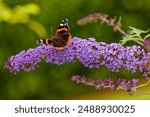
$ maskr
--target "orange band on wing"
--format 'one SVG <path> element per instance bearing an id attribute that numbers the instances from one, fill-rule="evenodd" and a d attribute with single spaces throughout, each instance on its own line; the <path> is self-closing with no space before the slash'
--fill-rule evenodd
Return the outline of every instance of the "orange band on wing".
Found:
<path id="1" fill-rule="evenodd" d="M 55 32 L 59 32 L 63 30 L 68 31 L 68 29 L 66 28 L 63 28 L 59 29 Z"/>
<path id="2" fill-rule="evenodd" d="M 45 42 L 46 45 L 50 45 L 48 41 L 50 39 L 46 39 Z"/>
<path id="3" fill-rule="evenodd" d="M 66 44 L 69 45 L 71 41 L 72 36 L 70 35 L 68 38 L 68 40 Z"/>
<path id="4" fill-rule="evenodd" d="M 53 47 L 57 50 L 63 50 L 65 48 L 63 47 Z"/>

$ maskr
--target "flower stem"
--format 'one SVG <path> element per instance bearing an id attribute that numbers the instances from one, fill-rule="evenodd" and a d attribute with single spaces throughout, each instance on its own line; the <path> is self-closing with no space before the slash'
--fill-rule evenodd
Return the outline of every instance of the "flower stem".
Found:
<path id="1" fill-rule="evenodd" d="M 150 95 L 150 92 L 146 92 L 140 91 L 138 89 L 145 86 L 149 85 L 150 81 L 149 79 L 147 83 L 136 86 L 131 89 L 132 93 L 137 93 Z"/>
<path id="2" fill-rule="evenodd" d="M 145 92 L 141 91 L 137 91 L 134 93 L 146 94 L 146 95 L 150 95 L 150 92 Z"/>
<path id="3" fill-rule="evenodd" d="M 137 40 L 132 40 L 137 43 L 141 46 L 144 47 L 143 43 Z"/>
<path id="4" fill-rule="evenodd" d="M 129 35 L 127 33 L 120 28 L 119 27 L 115 29 L 119 30 L 117 31 L 119 32 L 123 35 L 125 36 Z"/>

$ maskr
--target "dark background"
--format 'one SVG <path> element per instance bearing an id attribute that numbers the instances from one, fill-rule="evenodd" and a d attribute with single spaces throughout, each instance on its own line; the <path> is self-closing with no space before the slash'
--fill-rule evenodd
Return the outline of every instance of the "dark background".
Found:
<path id="1" fill-rule="evenodd" d="M 95 37 L 97 41 L 101 41 L 109 43 L 114 42 L 118 43 L 121 37 L 121 34 L 117 32 L 115 34 L 111 28 L 106 26 L 93 23 L 83 26 L 77 25 L 76 21 L 85 16 L 91 13 L 98 12 L 107 13 L 112 17 L 117 16 L 117 17 L 121 16 L 122 18 L 123 29 L 126 31 L 128 30 L 128 26 L 131 26 L 145 30 L 150 27 L 150 0 L 41 0 L 43 1 L 37 0 L 0 0 L 0 67 L 0 99 L 150 99 L 149 95 L 136 94 L 131 97 L 124 91 L 117 91 L 115 92 L 107 90 L 101 91 L 95 91 L 93 88 L 77 84 L 71 80 L 71 76 L 74 74 L 84 75 L 88 77 L 97 78 L 105 78 L 110 76 L 115 79 L 118 78 L 125 78 L 129 79 L 134 78 L 140 78 L 141 82 L 145 82 L 139 73 L 132 74 L 128 71 L 122 70 L 118 73 L 112 73 L 105 68 L 104 66 L 99 69 L 90 69 L 86 68 L 81 64 L 77 61 L 74 63 L 66 63 L 60 66 L 44 62 L 40 63 L 40 67 L 28 73 L 22 70 L 15 75 L 11 73 L 3 68 L 5 62 L 10 56 L 18 53 L 23 50 L 26 50 L 30 48 L 34 48 L 38 45 L 35 43 L 37 39 L 44 38 L 51 35 L 51 26 L 55 32 L 59 24 L 64 18 L 68 18 L 70 27 L 71 28 L 70 33 L 74 36 L 84 38 Z M 150 89 L 148 86 L 142 89 L 144 91 L 150 91 Z M 34 26 L 32 21 L 36 22 Z M 29 4 L 30 8 L 25 5 Z M 43 31 L 46 30 L 47 34 Z M 127 44 L 133 44 L 132 42 Z"/>

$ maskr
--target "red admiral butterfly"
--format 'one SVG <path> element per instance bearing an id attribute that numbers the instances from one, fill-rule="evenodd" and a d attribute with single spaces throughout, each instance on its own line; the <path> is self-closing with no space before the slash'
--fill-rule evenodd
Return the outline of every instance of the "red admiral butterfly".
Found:
<path id="1" fill-rule="evenodd" d="M 52 45 L 55 49 L 60 50 L 64 49 L 66 46 L 70 44 L 71 40 L 71 36 L 69 32 L 67 31 L 69 31 L 68 20 L 66 19 L 62 21 L 59 26 L 57 30 L 56 31 L 55 36 L 54 36 L 50 38 L 43 39 L 37 40 L 37 41 L 36 43 L 40 45 L 46 44 L 44 45 Z"/>

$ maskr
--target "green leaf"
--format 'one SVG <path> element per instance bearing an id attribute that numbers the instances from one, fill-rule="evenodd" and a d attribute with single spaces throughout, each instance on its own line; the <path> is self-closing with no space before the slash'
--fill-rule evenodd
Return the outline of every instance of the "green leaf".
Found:
<path id="1" fill-rule="evenodd" d="M 139 29 L 129 26 L 129 27 L 131 30 L 130 35 L 140 37 L 138 38 L 142 38 L 141 35 L 143 33 L 148 33 L 149 31 L 149 29 L 145 31 L 140 29 Z"/>
<path id="2" fill-rule="evenodd" d="M 146 39 L 149 37 L 150 37 L 150 34 L 147 35 L 143 38 Z"/>
<path id="3" fill-rule="evenodd" d="M 125 37 L 121 40 L 120 41 L 123 46 L 127 41 L 132 41 L 134 39 L 130 38 L 130 36 L 127 36 Z"/>

